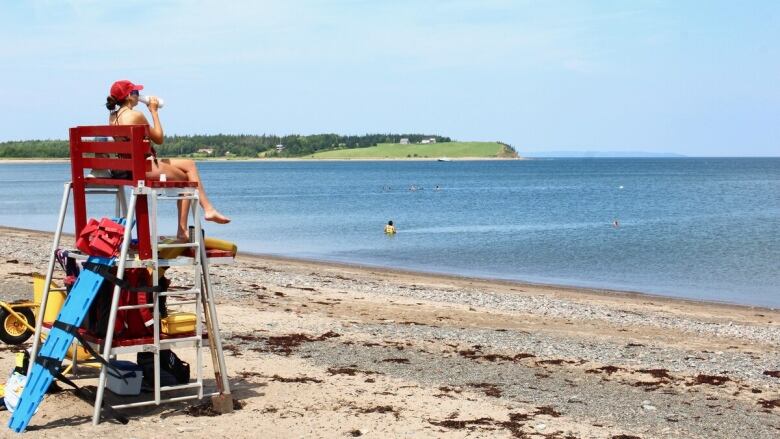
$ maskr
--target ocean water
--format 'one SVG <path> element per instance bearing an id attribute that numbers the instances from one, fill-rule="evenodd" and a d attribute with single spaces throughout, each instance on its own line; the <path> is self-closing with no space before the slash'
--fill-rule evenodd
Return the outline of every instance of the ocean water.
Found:
<path id="1" fill-rule="evenodd" d="M 561 159 L 514 161 L 396 162 L 206 162 L 199 164 L 207 191 L 216 206 L 234 220 L 230 225 L 207 225 L 208 234 L 236 241 L 242 251 L 503 279 L 625 290 L 696 299 L 779 307 L 780 299 L 780 158 L 668 158 L 660 159 Z M 53 231 L 63 187 L 69 173 L 67 164 L 0 164 L 0 225 Z M 112 214 L 111 199 L 95 195 L 92 215 Z M 163 231 L 175 232 L 173 203 L 164 210 Z M 391 238 L 381 232 L 388 219 L 394 221 L 399 232 Z"/>

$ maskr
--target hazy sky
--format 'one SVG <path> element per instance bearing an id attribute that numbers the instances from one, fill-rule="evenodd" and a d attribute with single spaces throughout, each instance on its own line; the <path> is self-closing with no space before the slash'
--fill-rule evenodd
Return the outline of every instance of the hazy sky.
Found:
<path id="1" fill-rule="evenodd" d="M 0 4 L 0 141 L 36 138 L 66 138 L 69 126 L 104 123 L 108 113 L 103 104 L 112 81 L 128 78 L 167 100 L 161 115 L 167 134 L 226 133 L 435 133 L 463 140 L 502 140 L 522 151 L 578 150 L 674 152 L 691 155 L 780 155 L 780 1 L 427 1 L 423 0 L 363 1 L 72 1 L 5 1 Z"/>

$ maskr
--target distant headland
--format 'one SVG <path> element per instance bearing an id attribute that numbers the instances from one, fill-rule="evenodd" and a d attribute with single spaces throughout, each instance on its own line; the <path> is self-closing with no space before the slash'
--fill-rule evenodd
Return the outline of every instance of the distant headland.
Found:
<path id="1" fill-rule="evenodd" d="M 333 134 L 293 135 L 282 136 L 268 135 L 219 135 L 206 135 L 168 136 L 162 145 L 157 147 L 158 154 L 163 157 L 190 157 L 196 159 L 328 159 L 332 160 L 361 159 L 458 159 L 507 159 L 520 158 L 515 148 L 507 143 L 496 141 L 456 141 L 444 136 L 424 134 L 372 134 L 348 136 Z M 65 159 L 69 157 L 68 141 L 64 140 L 25 140 L 0 142 L 0 159 Z"/>

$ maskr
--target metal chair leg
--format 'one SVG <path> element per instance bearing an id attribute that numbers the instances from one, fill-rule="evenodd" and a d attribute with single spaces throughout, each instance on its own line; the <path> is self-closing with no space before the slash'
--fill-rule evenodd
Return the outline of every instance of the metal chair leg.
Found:
<path id="1" fill-rule="evenodd" d="M 33 343 L 27 373 L 30 374 L 35 363 L 40 345 L 40 339 L 43 321 L 49 296 L 51 283 L 56 259 L 56 252 L 59 246 L 72 185 L 70 182 L 64 184 L 63 194 L 59 214 L 58 221 L 48 265 L 41 302 L 37 316 Z"/>
<path id="2" fill-rule="evenodd" d="M 123 279 L 130 244 L 132 227 L 137 197 L 135 192 L 133 192 L 128 210 L 128 213 L 116 276 L 120 279 Z M 117 285 L 114 287 L 108 324 L 104 341 L 104 345 L 103 354 L 104 358 L 110 358 L 117 312 L 120 295 L 120 287 Z M 102 364 L 96 394 L 93 418 L 93 425 L 97 425 L 100 420 L 100 414 L 107 376 L 107 368 Z"/>

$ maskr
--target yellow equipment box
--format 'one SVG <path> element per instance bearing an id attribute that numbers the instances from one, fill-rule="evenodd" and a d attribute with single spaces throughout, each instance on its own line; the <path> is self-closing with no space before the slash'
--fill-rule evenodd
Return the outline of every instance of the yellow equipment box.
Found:
<path id="1" fill-rule="evenodd" d="M 161 319 L 161 331 L 166 334 L 170 335 L 174 335 L 194 332 L 196 327 L 196 316 L 194 313 L 182 312 L 175 312 L 173 313 L 169 313 L 167 317 Z"/>
<path id="2" fill-rule="evenodd" d="M 58 315 L 66 298 L 66 292 L 62 291 L 50 291 L 58 287 L 54 282 L 50 282 L 50 290 L 47 302 L 44 318 L 44 323 L 53 323 Z M 41 305 L 46 276 L 38 273 L 33 273 L 33 288 L 34 304 Z M 30 322 L 33 327 L 36 322 Z"/>

